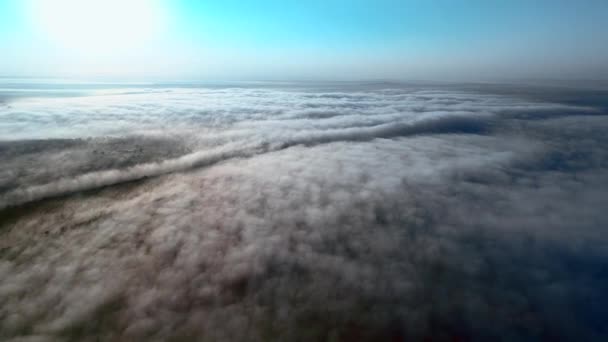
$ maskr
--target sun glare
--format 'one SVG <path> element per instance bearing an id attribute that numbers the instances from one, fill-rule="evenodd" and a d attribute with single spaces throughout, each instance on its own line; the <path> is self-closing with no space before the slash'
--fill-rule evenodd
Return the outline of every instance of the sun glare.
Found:
<path id="1" fill-rule="evenodd" d="M 27 7 L 27 11 L 33 22 L 34 27 L 52 43 L 62 48 L 81 53 L 110 53 L 121 52 L 142 47 L 154 39 L 162 27 L 163 21 L 163 10 L 159 0 L 29 0 Z"/>

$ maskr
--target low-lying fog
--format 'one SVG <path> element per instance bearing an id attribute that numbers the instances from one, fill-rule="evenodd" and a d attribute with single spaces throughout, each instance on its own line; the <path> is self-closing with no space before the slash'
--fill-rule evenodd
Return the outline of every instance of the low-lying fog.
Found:
<path id="1" fill-rule="evenodd" d="M 42 340 L 250 340 L 452 340 L 606 340 L 608 336 L 608 130 L 607 90 L 584 91 L 567 88 L 379 83 L 311 84 L 252 83 L 231 85 L 40 86 L 15 83 L 0 98 L 0 182 L 0 339 Z"/>

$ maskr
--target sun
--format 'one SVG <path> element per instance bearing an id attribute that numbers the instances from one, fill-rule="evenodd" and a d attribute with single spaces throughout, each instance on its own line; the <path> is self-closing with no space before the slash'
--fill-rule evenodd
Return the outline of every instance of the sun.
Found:
<path id="1" fill-rule="evenodd" d="M 149 43 L 158 35 L 163 25 L 163 9 L 160 0 L 28 0 L 26 10 L 35 28 L 50 42 L 60 48 L 82 53 L 117 53 L 139 48 Z"/>

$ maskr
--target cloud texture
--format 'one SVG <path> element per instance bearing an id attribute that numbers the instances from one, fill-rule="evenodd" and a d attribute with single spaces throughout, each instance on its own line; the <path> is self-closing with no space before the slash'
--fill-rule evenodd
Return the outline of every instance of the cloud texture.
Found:
<path id="1" fill-rule="evenodd" d="M 0 303 L 0 335 L 1 339 L 80 340 L 358 340 L 602 340 L 607 337 L 607 215 L 603 207 L 608 191 L 608 121 L 602 108 L 447 89 L 277 89 L 251 88 L 183 88 L 120 90 L 73 98 L 22 99 L 0 110 L 0 128 L 7 138 L 0 145 L 0 208 Z"/>

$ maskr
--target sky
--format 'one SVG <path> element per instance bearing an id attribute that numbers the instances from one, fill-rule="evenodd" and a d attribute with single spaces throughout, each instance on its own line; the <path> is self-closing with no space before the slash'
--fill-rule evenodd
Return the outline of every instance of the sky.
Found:
<path id="1" fill-rule="evenodd" d="M 373 79 L 472 80 L 501 79 L 608 79 L 608 11 L 608 2 L 599 0 L 572 1 L 552 0 L 524 1 L 440 0 L 432 1 L 410 0 L 318 0 L 302 1 L 280 0 L 237 1 L 151 0 L 0 0 L 0 76 L 37 77 L 82 77 L 235 80 L 287 80 L 310 79 L 326 80 Z"/>

